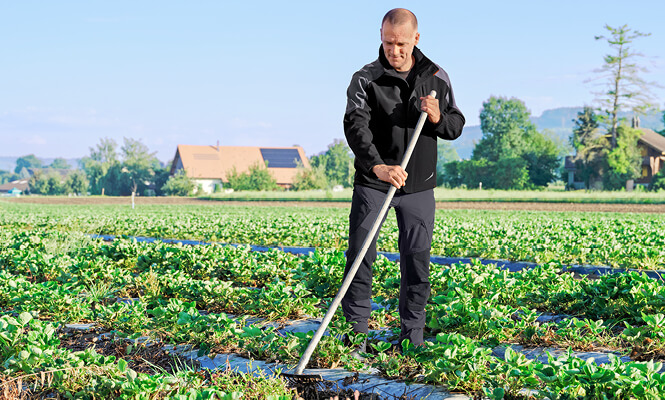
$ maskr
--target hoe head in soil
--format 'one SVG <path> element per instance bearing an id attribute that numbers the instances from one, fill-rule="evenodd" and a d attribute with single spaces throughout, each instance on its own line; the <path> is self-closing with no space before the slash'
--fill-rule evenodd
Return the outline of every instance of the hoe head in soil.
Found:
<path id="1" fill-rule="evenodd" d="M 281 373 L 280 376 L 284 378 L 288 382 L 292 385 L 296 387 L 309 386 L 316 386 L 320 384 L 324 381 L 321 375 L 317 374 L 311 374 Z"/>

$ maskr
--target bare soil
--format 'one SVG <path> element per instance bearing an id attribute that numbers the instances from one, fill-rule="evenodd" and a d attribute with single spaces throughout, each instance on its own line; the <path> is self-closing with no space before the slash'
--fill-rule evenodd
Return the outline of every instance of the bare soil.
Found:
<path id="1" fill-rule="evenodd" d="M 118 359 L 123 359 L 127 362 L 129 367 L 137 372 L 150 374 L 161 373 L 173 373 L 177 370 L 185 367 L 196 368 L 199 362 L 190 360 L 165 350 L 161 341 L 147 344 L 141 343 L 134 344 L 130 341 L 121 339 L 113 340 L 104 336 L 100 337 L 101 329 L 91 329 L 87 331 L 68 330 L 60 334 L 61 347 L 74 351 L 82 351 L 93 347 L 97 353 L 107 356 L 113 355 Z"/>
<path id="2" fill-rule="evenodd" d="M 527 202 L 489 202 L 483 201 L 455 202 L 436 202 L 437 209 L 445 209 L 456 210 L 460 209 L 475 210 L 510 210 L 576 212 L 602 212 L 665 213 L 665 204 L 624 204 L 602 203 L 571 203 Z M 332 202 L 312 201 L 221 201 L 182 197 L 135 197 L 136 206 L 145 205 L 248 205 L 259 207 L 273 207 L 277 206 L 290 207 L 323 207 L 350 208 L 350 202 L 340 201 Z M 131 197 L 99 197 L 51 197 L 27 196 L 25 197 L 3 199 L 3 201 L 26 203 L 63 205 L 131 205 Z"/>

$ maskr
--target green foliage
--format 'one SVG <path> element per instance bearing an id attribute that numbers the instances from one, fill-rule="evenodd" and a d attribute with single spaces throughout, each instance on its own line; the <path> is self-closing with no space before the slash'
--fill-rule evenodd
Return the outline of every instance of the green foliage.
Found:
<path id="1" fill-rule="evenodd" d="M 194 182 L 187 176 L 185 170 L 180 170 L 174 175 L 168 178 L 165 184 L 161 187 L 161 191 L 166 195 L 175 196 L 186 196 L 191 195 L 193 191 L 195 186 Z"/>
<path id="2" fill-rule="evenodd" d="M 586 188 L 592 188 L 592 182 L 598 181 L 605 169 L 605 157 L 609 148 L 609 143 L 605 137 L 601 136 L 599 128 L 598 117 L 591 107 L 586 106 L 578 115 L 573 132 L 570 138 L 571 144 L 575 149 L 576 153 L 573 160 L 575 164 L 577 177 L 585 183 Z"/>
<path id="3" fill-rule="evenodd" d="M 224 398 L 284 396 L 278 399 L 292 398 L 281 380 L 232 374 L 204 374 L 193 371 L 145 374 L 130 369 L 131 345 L 115 356 L 101 356 L 93 350 L 73 352 L 62 347 L 58 335 L 62 322 L 87 320 L 112 331 L 116 338 L 145 336 L 175 344 L 191 344 L 199 347 L 199 355 L 235 352 L 269 362 L 296 364 L 314 332 L 292 333 L 276 329 L 285 318 L 319 317 L 339 284 L 346 260 L 342 251 L 321 250 L 298 256 L 275 249 L 264 252 L 250 251 L 249 246 L 193 246 L 119 238 L 111 242 L 87 239 L 54 248 L 77 232 L 109 219 L 102 231 L 175 237 L 212 235 L 235 242 L 316 245 L 340 238 L 347 226 L 348 210 L 311 209 L 304 213 L 266 208 L 257 213 L 255 207 L 200 207 L 196 211 L 167 207 L 137 213 L 117 208 L 88 209 L 17 204 L 0 215 L 0 360 L 7 379 L 22 378 L 27 386 L 39 382 L 41 372 L 54 378 L 42 380 L 42 388 L 53 396 L 74 397 L 92 393 L 101 398 Z M 582 264 L 598 256 L 621 262 L 630 258 L 646 263 L 650 258 L 662 265 L 665 259 L 661 216 L 591 214 L 519 213 L 512 214 L 476 212 L 439 212 L 434 236 L 442 238 L 436 250 L 455 252 L 472 251 L 487 257 L 508 252 L 542 264 L 516 273 L 478 261 L 448 265 L 430 264 L 432 295 L 427 307 L 427 342 L 418 348 L 403 340 L 401 354 L 391 351 L 390 339 L 367 337 L 372 353 L 365 354 L 368 364 L 392 378 L 447 386 L 473 397 L 496 399 L 519 398 L 527 389 L 537 398 L 564 399 L 583 398 L 600 399 L 609 392 L 616 398 L 655 399 L 665 390 L 661 364 L 653 360 L 665 350 L 665 287 L 660 282 L 635 272 L 601 275 L 594 279 L 580 279 L 561 267 L 564 257 L 575 257 Z M 350 350 L 339 338 L 350 334 L 351 326 L 337 316 L 316 350 L 309 367 L 363 367 L 349 357 Z M 373 294 L 394 297 L 399 286 L 399 264 L 379 256 L 374 265 Z M 572 350 L 588 350 L 600 347 L 637 355 L 647 362 L 623 361 L 611 354 L 609 363 L 602 364 L 572 356 Z M 528 360 L 514 344 L 568 348 L 567 354 L 546 360 Z M 396 246 L 395 224 L 387 222 L 378 248 Z M 539 321 L 542 313 L 576 316 L 555 323 Z M 373 298 L 391 311 L 396 299 Z M 267 321 L 249 324 L 248 316 L 266 317 Z M 497 357 L 498 346 L 505 348 L 504 357 Z M 386 320 L 394 312 L 383 310 Z"/>
<path id="4" fill-rule="evenodd" d="M 146 145 L 139 141 L 126 137 L 121 148 L 120 159 L 117 150 L 118 145 L 113 139 L 102 138 L 95 148 L 90 149 L 91 155 L 81 160 L 81 164 L 88 177 L 91 194 L 120 195 L 126 196 L 133 192 L 145 195 L 149 185 L 156 182 L 165 182 L 165 175 L 154 153 L 150 153 Z"/>
<path id="5" fill-rule="evenodd" d="M 603 66 L 597 71 L 603 87 L 602 91 L 596 92 L 596 98 L 601 104 L 601 110 L 604 111 L 603 120 L 606 124 L 611 138 L 610 142 L 612 150 L 618 145 L 619 112 L 625 109 L 629 109 L 639 114 L 646 112 L 652 106 L 653 96 L 652 87 L 659 87 L 656 83 L 646 81 L 639 75 L 649 71 L 638 64 L 633 60 L 644 55 L 632 50 L 630 46 L 636 39 L 651 35 L 632 30 L 627 24 L 616 28 L 605 24 L 608 36 L 602 35 L 594 37 L 598 40 L 605 40 L 613 51 L 613 53 L 605 55 Z"/>
<path id="6" fill-rule="evenodd" d="M 43 166 L 41 160 L 37 158 L 34 154 L 30 154 L 18 158 L 16 162 L 16 166 L 14 172 L 18 174 L 23 168 L 30 169 L 39 169 Z"/>
<path id="7" fill-rule="evenodd" d="M 124 142 L 121 148 L 123 161 L 122 163 L 123 167 L 122 171 L 124 175 L 123 178 L 130 181 L 131 192 L 138 193 L 144 193 L 147 186 L 147 182 L 153 180 L 156 170 L 161 168 L 158 160 L 155 156 L 156 152 L 150 153 L 146 145 L 139 141 L 129 138 L 124 138 Z"/>
<path id="8" fill-rule="evenodd" d="M 657 191 L 665 190 L 665 168 L 661 168 L 657 174 L 653 176 L 651 187 L 652 190 Z"/>
<path id="9" fill-rule="evenodd" d="M 65 158 L 55 158 L 52 163 L 48 166 L 49 168 L 58 169 L 71 169 L 71 167 Z"/>
<path id="10" fill-rule="evenodd" d="M 562 145 L 556 143 L 555 138 L 547 131 L 541 132 L 533 132 L 529 138 L 529 144 L 522 156 L 527 161 L 528 181 L 523 187 L 528 187 L 529 185 L 534 185 L 538 187 L 544 187 L 556 179 L 561 162 Z"/>
<path id="11" fill-rule="evenodd" d="M 332 186 L 337 185 L 341 185 L 344 187 L 351 187 L 353 182 L 354 171 L 352 155 L 350 149 L 343 140 L 336 139 L 328 147 L 327 152 L 310 157 L 310 163 L 313 168 L 322 168 L 325 172 L 327 178 L 328 184 Z"/>
<path id="12" fill-rule="evenodd" d="M 445 164 L 444 168 L 446 172 L 444 183 L 453 187 L 456 185 L 464 185 L 468 188 L 479 188 L 482 182 L 482 188 L 511 189 L 523 189 L 529 187 L 529 173 L 527 160 L 523 158 L 503 158 L 496 161 L 489 161 L 485 159 L 473 160 L 465 160 Z"/>
<path id="13" fill-rule="evenodd" d="M 86 174 L 80 170 L 76 170 L 69 173 L 65 179 L 65 192 L 68 193 L 81 194 L 85 195 L 88 191 L 89 183 Z"/>
<path id="14" fill-rule="evenodd" d="M 107 138 L 102 138 L 95 148 L 90 148 L 90 156 L 82 158 L 81 163 L 82 167 L 88 177 L 90 188 L 90 193 L 98 195 L 103 193 L 108 195 L 116 191 L 114 190 L 115 183 L 107 174 L 111 168 L 119 163 L 117 152 L 117 144 L 113 139 Z"/>
<path id="15" fill-rule="evenodd" d="M 460 181 L 468 187 L 478 187 L 478 182 L 482 182 L 485 188 L 520 189 L 535 186 L 545 186 L 556 178 L 560 162 L 561 147 L 550 136 L 536 131 L 536 126 L 529 120 L 530 114 L 523 102 L 515 98 L 509 99 L 493 96 L 484 103 L 480 115 L 483 137 L 474 149 L 471 163 L 467 162 L 458 168 L 458 178 L 452 178 L 448 182 Z"/>
<path id="16" fill-rule="evenodd" d="M 443 184 L 450 185 L 450 182 L 446 180 L 446 175 L 448 171 L 446 171 L 446 165 L 451 162 L 461 160 L 456 150 L 449 141 L 439 140 L 437 142 L 437 187 Z"/>
<path id="17" fill-rule="evenodd" d="M 47 169 L 45 170 L 35 170 L 34 173 L 29 182 L 31 192 L 35 194 L 50 195 L 58 195 L 66 193 L 66 187 L 63 181 L 61 174 L 51 169 Z"/>
<path id="18" fill-rule="evenodd" d="M 16 180 L 19 178 L 18 174 L 10 172 L 11 171 L 0 170 L 0 184 L 2 184 Z"/>
<path id="19" fill-rule="evenodd" d="M 514 98 L 508 99 L 501 97 L 491 96 L 484 104 L 480 114 L 481 128 L 484 136 L 474 149 L 472 159 L 485 159 L 489 161 L 497 161 L 502 158 L 513 157 L 518 157 L 526 150 L 527 140 L 536 130 L 536 126 L 529 119 L 530 113 L 522 101 Z"/>
<path id="20" fill-rule="evenodd" d="M 326 171 L 323 165 L 309 168 L 299 167 L 296 177 L 295 177 L 292 189 L 297 190 L 325 189 L 329 187 Z"/>
<path id="21" fill-rule="evenodd" d="M 625 187 L 626 181 L 630 179 L 634 179 L 640 176 L 641 170 L 642 157 L 637 146 L 637 142 L 642 132 L 638 129 L 630 128 L 622 125 L 618 129 L 617 134 L 618 136 L 616 146 L 608 152 L 606 157 L 608 168 L 607 172 L 604 176 L 604 188 L 611 190 L 616 190 Z"/>
<path id="22" fill-rule="evenodd" d="M 228 186 L 238 191 L 245 190 L 262 190 L 266 191 L 271 190 L 278 190 L 279 188 L 275 179 L 270 172 L 267 167 L 263 166 L 257 163 L 250 166 L 247 172 L 239 173 L 234 166 L 230 171 L 227 171 L 226 178 L 228 182 Z"/>

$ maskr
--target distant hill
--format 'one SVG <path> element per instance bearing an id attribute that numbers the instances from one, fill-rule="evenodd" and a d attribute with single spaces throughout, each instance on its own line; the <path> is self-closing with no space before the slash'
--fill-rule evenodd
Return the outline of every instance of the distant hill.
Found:
<path id="1" fill-rule="evenodd" d="M 538 117 L 530 117 L 531 121 L 536 125 L 539 131 L 547 129 L 552 131 L 555 135 L 567 143 L 575 125 L 573 121 L 577 118 L 577 114 L 584 109 L 581 107 L 562 107 L 560 108 L 546 110 Z M 465 127 L 461 137 L 452 142 L 459 156 L 464 159 L 469 159 L 476 144 L 482 137 L 482 132 L 479 125 Z M 640 123 L 642 127 L 649 128 L 658 131 L 664 129 L 661 111 L 644 116 L 640 116 Z M 621 117 L 629 119 L 632 117 L 632 113 L 622 113 Z"/>
<path id="2" fill-rule="evenodd" d="M 16 166 L 16 160 L 21 156 L 0 156 L 0 170 L 10 171 L 13 172 Z M 79 168 L 79 158 L 71 158 L 66 160 L 72 168 Z M 55 158 L 41 158 L 37 157 L 41 160 L 43 166 L 47 166 L 51 164 Z"/>

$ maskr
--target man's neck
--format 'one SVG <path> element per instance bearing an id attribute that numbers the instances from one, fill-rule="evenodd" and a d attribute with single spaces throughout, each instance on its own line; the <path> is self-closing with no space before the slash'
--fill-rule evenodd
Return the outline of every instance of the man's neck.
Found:
<path id="1" fill-rule="evenodd" d="M 402 68 L 398 70 L 399 69 L 394 69 L 398 72 L 401 73 L 408 72 L 412 69 L 415 64 L 415 56 L 411 55 L 411 57 L 409 65 L 407 67 L 406 65 Z"/>

